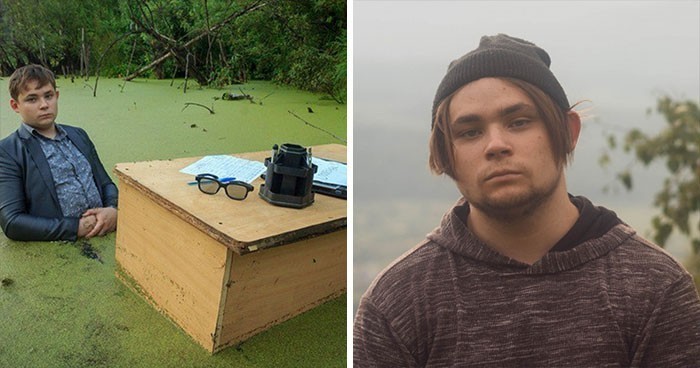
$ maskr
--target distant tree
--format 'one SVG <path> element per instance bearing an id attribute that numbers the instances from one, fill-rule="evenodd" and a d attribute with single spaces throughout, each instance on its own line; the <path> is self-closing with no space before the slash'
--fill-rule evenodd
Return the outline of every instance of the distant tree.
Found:
<path id="1" fill-rule="evenodd" d="M 633 152 L 637 160 L 647 167 L 653 162 L 659 160 L 665 162 L 668 172 L 662 188 L 655 196 L 654 204 L 661 212 L 650 220 L 654 233 L 653 238 L 657 244 L 664 246 L 674 230 L 688 238 L 696 258 L 700 253 L 700 110 L 696 101 L 677 101 L 665 96 L 658 99 L 656 111 L 665 118 L 667 125 L 656 135 L 650 136 L 637 129 L 629 130 L 624 139 L 623 151 Z M 632 190 L 634 186 L 633 176 L 630 170 L 626 169 L 619 173 L 617 178 L 627 190 Z M 608 147 L 613 150 L 617 148 L 615 136 L 608 136 Z M 610 160 L 607 153 L 601 157 L 601 164 L 605 165 Z M 648 113 L 652 113 L 651 108 Z"/>
<path id="2" fill-rule="evenodd" d="M 128 0 L 124 9 L 137 29 L 142 30 L 141 39 L 132 44 L 137 45 L 147 42 L 153 53 L 141 53 L 142 59 L 137 62 L 146 66 L 158 78 L 166 77 L 166 70 L 176 70 L 183 74 L 187 64 L 201 85 L 223 86 L 234 83 L 243 83 L 250 79 L 265 79 L 307 90 L 324 93 L 343 104 L 346 99 L 347 20 L 345 0 L 176 0 L 170 1 L 148 0 Z M 256 10 L 246 12 L 235 18 L 230 16 L 248 8 Z M 165 61 L 162 57 L 167 51 L 173 57 Z M 215 26 L 226 19 L 224 27 Z M 194 43 L 184 42 L 192 39 L 198 40 Z"/>
<path id="3" fill-rule="evenodd" d="M 230 63 L 231 68 L 238 71 L 242 69 L 250 78 L 270 79 L 302 89 L 326 93 L 339 102 L 344 102 L 346 97 L 346 34 L 347 20 L 345 0 L 278 0 L 268 2 L 266 7 L 234 24 L 228 31 L 230 32 L 227 54 L 231 56 Z"/>
<path id="4" fill-rule="evenodd" d="M 99 0 L 87 2 L 78 0 L 46 0 L 37 2 L 13 1 L 0 1 L 0 73 L 6 74 L 27 63 L 39 63 L 51 68 L 56 72 L 76 72 L 80 70 L 81 51 L 84 45 L 84 53 L 88 58 L 90 53 L 98 50 L 99 46 L 113 37 L 115 20 L 120 17 L 118 6 L 115 1 Z"/>
<path id="5" fill-rule="evenodd" d="M 161 78 L 187 77 L 198 80 L 199 84 L 220 87 L 253 79 L 265 79 L 302 89 L 326 94 L 343 104 L 347 93 L 347 27 L 346 0 L 132 0 L 124 1 L 102 0 L 48 0 L 40 1 L 0 0 L 0 75 L 7 75 L 20 66 L 30 63 L 44 64 L 59 74 L 118 76 L 130 79 L 137 76 Z"/>

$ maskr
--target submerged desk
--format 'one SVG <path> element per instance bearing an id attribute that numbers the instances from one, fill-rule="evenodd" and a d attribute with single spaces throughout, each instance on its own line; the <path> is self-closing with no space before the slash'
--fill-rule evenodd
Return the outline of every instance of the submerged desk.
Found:
<path id="1" fill-rule="evenodd" d="M 345 292 L 346 286 L 346 200 L 317 194 L 312 205 L 303 209 L 285 208 L 269 204 L 257 195 L 262 179 L 254 181 L 255 190 L 243 201 L 231 200 L 221 191 L 215 195 L 207 195 L 186 183 L 194 178 L 178 171 L 200 158 L 195 158 L 117 164 L 115 170 L 119 183 L 119 211 L 116 244 L 117 275 L 146 295 L 148 300 L 172 319 L 200 344 L 212 352 L 234 344 Z M 341 145 L 313 146 L 314 156 L 346 162 L 346 147 Z M 270 155 L 270 151 L 234 155 L 248 159 L 262 161 Z"/>

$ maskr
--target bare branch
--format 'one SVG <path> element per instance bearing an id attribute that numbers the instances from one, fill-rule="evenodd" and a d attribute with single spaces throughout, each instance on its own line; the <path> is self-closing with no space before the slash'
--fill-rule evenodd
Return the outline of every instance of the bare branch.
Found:
<path id="1" fill-rule="evenodd" d="M 96 97 L 97 85 L 99 78 L 99 73 L 102 61 L 109 50 L 117 43 L 123 39 L 129 36 L 138 32 L 133 31 L 126 33 L 112 41 L 103 52 L 98 61 L 97 66 L 95 72 L 96 79 L 95 80 L 95 85 L 93 89 L 93 97 Z"/>
<path id="2" fill-rule="evenodd" d="M 289 113 L 306 124 L 329 135 L 338 140 L 346 144 L 347 144 L 347 141 L 322 128 L 319 127 L 305 120 L 290 110 L 288 110 Z"/>
<path id="3" fill-rule="evenodd" d="M 201 30 L 199 34 L 182 45 L 174 45 L 174 47 L 168 47 L 169 51 L 164 54 L 148 65 L 138 70 L 125 78 L 126 81 L 130 81 L 146 71 L 161 63 L 170 57 L 175 55 L 175 50 L 185 50 L 191 46 L 191 45 L 205 37 L 210 33 L 214 32 L 239 17 L 263 7 L 267 4 L 260 1 L 256 1 L 243 9 L 230 15 L 218 23 L 210 27 L 209 29 Z M 162 41 L 159 37 L 153 36 L 156 38 Z M 164 40 L 163 43 L 167 43 Z"/>
<path id="4" fill-rule="evenodd" d="M 215 114 L 214 110 L 202 104 L 197 103 L 193 102 L 186 102 L 185 105 L 181 111 L 184 111 L 188 106 L 193 105 L 201 107 L 207 109 L 210 113 L 211 114 Z"/>

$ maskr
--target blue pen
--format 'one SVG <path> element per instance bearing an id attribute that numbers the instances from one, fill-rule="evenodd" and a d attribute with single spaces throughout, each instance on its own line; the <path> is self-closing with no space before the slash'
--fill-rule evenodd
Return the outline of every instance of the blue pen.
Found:
<path id="1" fill-rule="evenodd" d="M 225 177 L 223 178 L 219 178 L 218 180 L 223 183 L 230 182 L 228 181 L 233 181 L 237 178 L 233 177 Z M 196 185 L 199 183 L 196 181 L 191 181 L 186 184 L 190 185 Z"/>

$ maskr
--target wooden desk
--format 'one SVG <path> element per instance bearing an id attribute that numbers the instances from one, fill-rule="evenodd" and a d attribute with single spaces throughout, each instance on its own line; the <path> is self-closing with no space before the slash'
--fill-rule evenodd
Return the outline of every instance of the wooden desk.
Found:
<path id="1" fill-rule="evenodd" d="M 119 211 L 116 244 L 117 276 L 142 293 L 157 308 L 166 314 L 207 350 L 214 352 L 236 343 L 343 293 L 346 289 L 346 240 L 347 208 L 345 200 L 317 194 L 312 205 L 303 209 L 285 208 L 269 204 L 258 196 L 261 179 L 254 181 L 255 190 L 243 201 L 230 200 L 222 191 L 213 196 L 201 193 L 196 186 L 186 185 L 193 177 L 178 171 L 199 159 L 195 158 L 117 164 L 115 170 L 119 183 Z M 346 162 L 346 147 L 341 145 L 313 146 L 314 156 Z M 234 155 L 243 158 L 261 161 L 270 156 L 270 151 Z"/>

